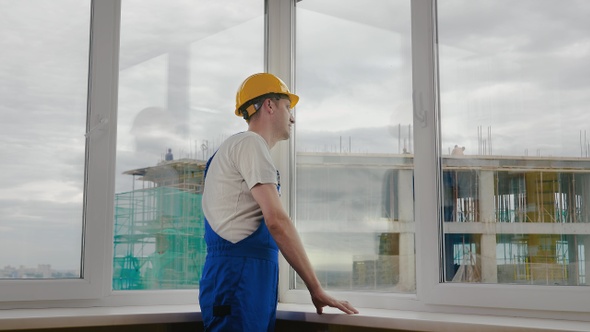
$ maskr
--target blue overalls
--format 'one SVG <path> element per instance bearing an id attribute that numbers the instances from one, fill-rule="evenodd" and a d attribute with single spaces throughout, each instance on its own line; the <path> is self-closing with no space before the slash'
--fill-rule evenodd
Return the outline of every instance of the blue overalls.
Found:
<path id="1" fill-rule="evenodd" d="M 249 332 L 266 331 L 274 331 L 278 293 L 278 248 L 263 220 L 257 230 L 246 238 L 234 244 L 222 238 L 213 231 L 205 218 L 205 241 L 207 245 L 207 254 L 200 283 L 199 299 L 205 331 L 245 331 Z M 210 163 L 213 157 L 207 163 L 205 177 Z"/>

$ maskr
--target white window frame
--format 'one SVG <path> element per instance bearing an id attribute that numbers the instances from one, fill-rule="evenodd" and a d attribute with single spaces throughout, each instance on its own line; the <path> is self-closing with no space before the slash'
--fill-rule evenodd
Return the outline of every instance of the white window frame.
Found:
<path id="1" fill-rule="evenodd" d="M 113 263 L 107 258 L 112 255 L 112 229 L 116 124 L 116 102 L 117 91 L 116 87 L 118 68 L 119 1 L 91 1 L 91 16 L 89 24 L 90 41 L 88 85 L 88 96 L 85 170 L 84 221 L 82 239 L 83 243 L 81 277 L 77 279 L 0 280 L 0 301 L 32 301 L 100 298 L 110 291 L 110 273 Z"/>
<path id="2" fill-rule="evenodd" d="M 329 292 L 338 297 L 345 298 L 358 307 L 456 313 L 493 314 L 509 316 L 585 320 L 590 309 L 586 304 L 590 295 L 590 287 L 578 286 L 532 286 L 489 284 L 443 283 L 441 271 L 441 242 L 440 218 L 441 184 L 439 103 L 436 10 L 436 0 L 411 0 L 412 44 L 412 72 L 413 90 L 415 167 L 414 171 L 416 240 L 416 294 L 339 292 Z M 289 273 L 285 262 L 281 267 L 280 298 L 283 303 L 310 303 L 308 291 L 289 289 Z M 280 23 L 295 22 L 295 1 L 285 0 L 282 9 L 277 11 Z M 284 25 L 279 46 L 270 44 L 271 49 L 294 48 L 294 24 L 290 25 L 291 32 Z M 295 168 L 293 147 L 281 146 L 279 161 L 290 160 L 290 167 L 283 166 L 284 172 Z M 283 199 L 286 206 L 292 207 L 295 203 L 293 190 L 286 190 Z M 292 73 L 293 69 L 282 68 L 281 74 Z M 294 172 L 290 172 L 290 180 L 292 184 Z M 290 65 L 295 65 L 293 60 Z"/>
<path id="3" fill-rule="evenodd" d="M 283 24 L 270 30 L 276 35 L 269 36 L 269 69 L 276 69 L 276 73 L 289 80 L 289 86 L 296 88 L 294 73 L 295 69 L 295 26 L 296 4 L 300 0 L 277 0 L 273 12 L 269 11 L 270 23 L 278 22 Z M 346 299 L 357 307 L 387 309 L 414 310 L 424 311 L 424 306 L 420 302 L 417 294 L 348 292 L 340 291 L 330 291 L 331 294 L 337 297 Z M 285 187 L 281 198 L 290 215 L 295 211 L 295 194 L 293 184 L 295 180 L 295 158 L 294 139 L 292 138 L 289 143 L 284 142 L 277 145 L 274 149 L 273 157 L 277 166 L 282 174 L 289 174 L 289 187 Z M 279 296 L 280 302 L 311 305 L 310 296 L 307 290 L 296 290 L 292 288 L 290 276 L 293 272 L 286 261 L 282 258 L 280 268 Z M 288 49 L 292 50 L 291 54 L 284 54 Z M 287 59 L 291 59 L 289 63 L 285 63 Z M 280 66 L 282 68 L 274 68 L 273 66 Z M 416 0 L 411 0 L 413 5 Z M 295 119 L 297 113 L 295 109 Z"/>
<path id="4" fill-rule="evenodd" d="M 487 314 L 511 316 L 586 320 L 590 307 L 584 306 L 590 294 L 590 287 L 568 286 L 520 286 L 489 284 L 442 283 L 440 268 L 440 160 L 438 87 L 437 83 L 436 0 L 411 0 L 415 170 L 416 271 L 417 294 L 341 292 L 329 292 L 335 296 L 345 298 L 359 308 L 397 309 L 431 312 Z M 18 307 L 151 305 L 160 304 L 197 304 L 197 290 L 119 291 L 111 292 L 113 244 L 113 219 L 116 142 L 119 37 L 121 0 L 93 0 L 92 6 L 88 117 L 87 129 L 88 133 L 86 167 L 86 218 L 84 230 L 83 278 L 74 280 L 0 280 L 1 309 Z M 295 87 L 294 67 L 295 35 L 295 7 L 297 0 L 267 0 L 265 26 L 265 62 L 267 71 L 281 76 L 291 87 Z M 293 141 L 279 143 L 273 151 L 273 157 L 281 173 L 285 175 L 283 201 L 289 213 L 294 211 L 295 197 L 293 188 L 295 169 Z M 281 259 L 279 291 L 281 302 L 310 305 L 309 292 L 302 290 L 291 290 L 289 286 L 291 270 L 285 260 Z"/>
<path id="5" fill-rule="evenodd" d="M 584 313 L 589 313 L 590 309 L 587 305 L 590 294 L 590 287 L 580 286 L 546 286 L 491 284 L 442 283 L 440 275 L 441 267 L 440 259 L 433 261 L 425 258 L 436 257 L 431 253 L 441 253 L 440 239 L 441 235 L 440 226 L 433 228 L 434 224 L 440 225 L 440 218 L 436 212 L 442 210 L 438 204 L 441 187 L 439 177 L 441 173 L 440 158 L 440 141 L 438 85 L 438 70 L 436 10 L 436 0 L 412 1 L 412 33 L 417 37 L 413 39 L 414 120 L 416 148 L 416 189 L 415 196 L 423 199 L 416 202 L 417 242 L 416 247 L 419 268 L 417 272 L 419 297 L 426 304 L 454 306 L 464 306 L 462 310 L 475 307 L 494 309 L 512 317 L 517 312 L 521 315 L 548 318 L 563 318 L 569 316 L 575 319 L 582 319 Z M 420 123 L 422 103 L 424 105 L 426 123 Z M 522 310 L 539 310 L 534 313 Z"/>

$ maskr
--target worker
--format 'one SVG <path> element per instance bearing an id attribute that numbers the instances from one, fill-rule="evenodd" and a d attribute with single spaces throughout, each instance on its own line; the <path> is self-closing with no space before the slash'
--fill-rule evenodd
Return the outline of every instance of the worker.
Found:
<path id="1" fill-rule="evenodd" d="M 199 302 L 206 331 L 274 331 L 278 293 L 278 249 L 306 284 L 317 313 L 321 314 L 325 306 L 335 307 L 348 314 L 357 314 L 357 310 L 346 301 L 335 299 L 324 291 L 314 271 L 295 228 L 280 201 L 280 178 L 269 152 L 278 141 L 289 139 L 291 127 L 295 122 L 291 110 L 297 103 L 300 97 L 291 93 L 284 82 L 272 74 L 260 73 L 246 78 L 237 91 L 235 114 L 246 119 L 249 130 L 234 135 L 225 140 L 207 163 L 202 204 L 205 220 L 205 239 L 207 246 L 207 255 L 200 283 Z"/>
<path id="2" fill-rule="evenodd" d="M 464 155 L 465 147 L 460 147 L 457 145 L 455 145 L 451 153 L 451 155 L 460 155 L 458 156 Z"/>
<path id="3" fill-rule="evenodd" d="M 165 160 L 168 161 L 172 161 L 174 159 L 173 154 L 171 148 L 168 148 L 167 152 L 165 156 Z"/>

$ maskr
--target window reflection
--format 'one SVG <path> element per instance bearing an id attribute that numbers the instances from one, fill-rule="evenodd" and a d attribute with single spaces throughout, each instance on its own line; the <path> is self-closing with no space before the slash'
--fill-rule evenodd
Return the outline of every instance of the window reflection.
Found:
<path id="1" fill-rule="evenodd" d="M 246 128 L 245 123 L 234 116 L 235 89 L 247 75 L 263 71 L 264 33 L 264 2 L 259 0 L 229 0 L 206 2 L 126 0 L 122 2 L 119 90 L 114 240 L 113 285 L 114 290 L 197 288 L 205 254 L 201 202 L 203 170 L 205 162 L 225 138 Z"/>
<path id="2" fill-rule="evenodd" d="M 590 161 L 571 158 L 500 158 L 472 156 L 459 159 L 444 158 L 443 178 L 444 198 L 443 210 L 445 238 L 445 280 L 450 281 L 517 283 L 559 285 L 585 285 L 587 239 L 589 216 L 587 203 L 590 186 Z"/>
<path id="3" fill-rule="evenodd" d="M 373 1 L 369 2 L 322 0 L 297 2 L 297 47 L 296 70 L 297 92 L 301 99 L 295 111 L 296 128 L 296 224 L 319 279 L 326 289 L 390 292 L 414 292 L 415 288 L 412 141 L 410 1 Z M 306 287 L 293 275 L 295 288 Z"/>
<path id="4" fill-rule="evenodd" d="M 86 136 L 86 128 L 91 1 L 67 0 L 48 1 L 18 0 L 14 1 L 0 1 L 0 100 L 0 154 L 2 158 L 0 169 L 0 279 L 47 279 L 80 278 L 83 244 L 84 177 Z"/>
<path id="5" fill-rule="evenodd" d="M 297 226 L 307 250 L 312 257 L 320 279 L 323 284 L 333 289 L 373 290 L 386 291 L 412 291 L 415 287 L 413 265 L 414 257 L 413 238 L 412 157 L 402 155 L 380 156 L 367 154 L 359 155 L 345 155 L 325 153 L 298 153 L 297 181 Z"/>
<path id="6" fill-rule="evenodd" d="M 463 1 L 441 0 L 438 4 L 438 39 L 439 45 L 442 154 L 442 180 L 444 279 L 449 282 L 465 282 L 548 285 L 586 285 L 586 256 L 590 247 L 588 240 L 590 233 L 588 204 L 590 184 L 587 130 L 582 108 L 590 102 L 590 81 L 587 75 L 579 75 L 576 68 L 584 68 L 590 27 L 582 13 L 590 9 L 589 4 L 583 1 Z M 510 15 L 506 15 L 505 6 L 511 6 Z"/>

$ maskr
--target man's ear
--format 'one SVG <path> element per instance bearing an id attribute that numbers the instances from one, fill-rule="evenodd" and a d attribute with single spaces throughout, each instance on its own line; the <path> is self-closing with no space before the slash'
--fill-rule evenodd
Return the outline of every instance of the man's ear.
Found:
<path id="1" fill-rule="evenodd" d="M 270 114 L 271 112 L 271 115 L 274 111 L 272 104 L 271 98 L 267 98 L 264 102 L 265 105 L 268 109 Z"/>

